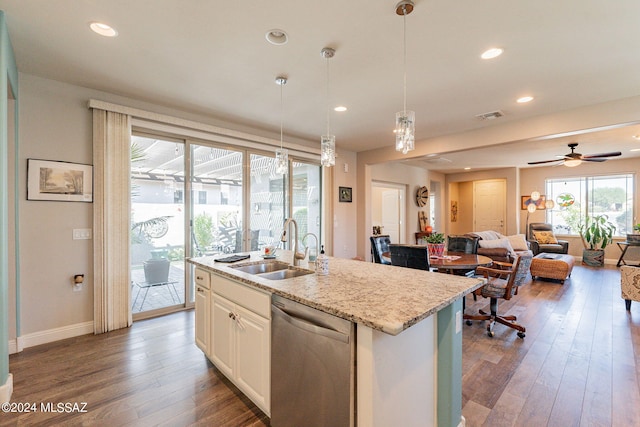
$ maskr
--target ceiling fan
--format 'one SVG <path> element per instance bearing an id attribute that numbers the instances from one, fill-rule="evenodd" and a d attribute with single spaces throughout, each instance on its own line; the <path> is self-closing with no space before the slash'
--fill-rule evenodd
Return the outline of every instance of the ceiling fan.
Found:
<path id="1" fill-rule="evenodd" d="M 597 162 L 602 162 L 606 161 L 608 157 L 613 157 L 620 156 L 622 152 L 613 152 L 585 155 L 574 151 L 578 144 L 579 143 L 569 143 L 568 145 L 571 150 L 571 152 L 557 159 L 532 162 L 528 162 L 529 165 L 533 165 L 540 164 L 558 162 L 559 165 L 563 164 L 569 167 L 575 167 L 582 163 L 582 161 Z"/>

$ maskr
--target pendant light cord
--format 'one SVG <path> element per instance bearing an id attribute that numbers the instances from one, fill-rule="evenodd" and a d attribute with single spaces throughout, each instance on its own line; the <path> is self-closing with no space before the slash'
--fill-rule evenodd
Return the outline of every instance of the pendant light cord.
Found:
<path id="1" fill-rule="evenodd" d="M 326 66 L 326 101 L 327 129 L 327 136 L 331 135 L 330 134 L 330 117 L 329 96 L 329 58 L 325 56 Z"/>
<path id="2" fill-rule="evenodd" d="M 403 112 L 406 117 L 406 90 L 407 82 L 406 49 L 406 9 L 403 5 L 403 71 L 404 69 L 403 76 Z"/>
<path id="3" fill-rule="evenodd" d="M 283 89 L 284 83 L 281 83 L 280 86 L 280 148 L 282 151 L 283 147 Z"/>

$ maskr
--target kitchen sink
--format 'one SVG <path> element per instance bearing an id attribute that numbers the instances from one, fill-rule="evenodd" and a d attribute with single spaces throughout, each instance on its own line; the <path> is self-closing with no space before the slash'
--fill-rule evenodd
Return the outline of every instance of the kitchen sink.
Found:
<path id="1" fill-rule="evenodd" d="M 269 273 L 263 274 L 259 277 L 271 280 L 282 280 L 315 273 L 311 270 L 299 269 L 285 269 Z"/>
<path id="2" fill-rule="evenodd" d="M 230 266 L 239 271 L 251 274 L 258 274 L 274 272 L 284 270 L 286 270 L 289 266 L 287 263 L 270 261 L 271 262 L 263 262 L 252 264 L 246 265 Z"/>

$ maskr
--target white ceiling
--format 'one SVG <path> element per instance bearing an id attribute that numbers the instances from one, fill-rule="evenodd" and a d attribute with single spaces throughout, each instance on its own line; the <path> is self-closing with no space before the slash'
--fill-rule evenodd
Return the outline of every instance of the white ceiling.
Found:
<path id="1" fill-rule="evenodd" d="M 336 48 L 336 56 L 330 60 L 330 105 L 347 105 L 347 113 L 331 113 L 331 126 L 339 148 L 361 151 L 392 145 L 395 112 L 402 109 L 402 17 L 395 15 L 396 0 L 335 0 L 313 1 L 288 0 L 204 1 L 164 0 L 55 0 L 0 0 L 0 9 L 5 11 L 19 71 L 224 120 L 232 127 L 249 126 L 269 132 L 280 132 L 280 87 L 273 82 L 279 74 L 290 78 L 284 89 L 284 134 L 316 142 L 326 129 L 326 63 L 319 53 L 324 46 Z M 479 1 L 416 0 L 415 11 L 407 17 L 407 108 L 416 111 L 416 140 L 464 131 L 633 96 L 640 94 L 640 2 L 636 0 L 536 1 L 491 0 Z M 551 140 L 543 144 L 521 143 L 517 146 L 441 154 L 445 160 L 427 162 L 435 170 L 458 170 L 464 167 L 494 167 L 522 165 L 527 161 L 551 159 L 555 155 L 568 153 L 567 140 Z M 591 138 L 584 135 L 570 138 L 581 143 L 577 151 L 586 154 L 621 150 L 626 158 L 640 143 L 630 136 L 640 133 L 640 128 Z M 89 21 L 107 22 L 120 32 L 117 38 L 103 38 L 88 30 Z M 284 46 L 270 45 L 264 34 L 275 27 L 287 31 L 290 41 Z M 478 58 L 481 52 L 494 45 L 506 49 L 502 56 L 489 62 Z M 506 115 L 497 120 L 481 121 L 474 116 L 499 109 Z M 534 95 L 534 101 L 523 105 L 514 102 L 520 95 Z"/>

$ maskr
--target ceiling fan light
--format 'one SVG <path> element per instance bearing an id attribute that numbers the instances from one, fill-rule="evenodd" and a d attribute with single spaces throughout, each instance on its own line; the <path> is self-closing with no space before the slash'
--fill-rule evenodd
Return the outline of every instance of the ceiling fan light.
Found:
<path id="1" fill-rule="evenodd" d="M 579 166 L 582 162 L 582 160 L 578 159 L 569 159 L 571 160 L 566 160 L 564 161 L 564 165 L 568 167 L 574 167 Z"/>

